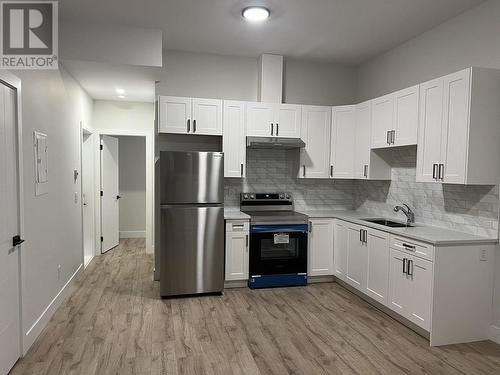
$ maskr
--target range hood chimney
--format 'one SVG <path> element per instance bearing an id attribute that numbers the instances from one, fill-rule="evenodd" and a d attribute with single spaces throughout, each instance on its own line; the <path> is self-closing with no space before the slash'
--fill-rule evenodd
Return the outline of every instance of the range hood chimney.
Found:
<path id="1" fill-rule="evenodd" d="M 283 55 L 264 54 L 259 57 L 258 68 L 258 101 L 269 103 L 282 103 L 283 81 Z"/>

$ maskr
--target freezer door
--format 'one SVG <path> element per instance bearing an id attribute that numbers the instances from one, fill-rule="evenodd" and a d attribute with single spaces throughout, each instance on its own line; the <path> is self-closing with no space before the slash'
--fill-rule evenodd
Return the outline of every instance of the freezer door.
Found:
<path id="1" fill-rule="evenodd" d="M 160 154 L 161 171 L 160 192 L 162 204 L 195 203 L 222 203 L 224 199 L 223 194 L 223 168 L 224 164 L 223 153 L 217 152 L 181 152 L 165 151 Z"/>
<path id="2" fill-rule="evenodd" d="M 203 293 L 222 292 L 224 283 L 224 223 L 223 206 L 174 206 L 162 205 L 161 213 L 160 290 L 161 296 L 167 296 Z"/>

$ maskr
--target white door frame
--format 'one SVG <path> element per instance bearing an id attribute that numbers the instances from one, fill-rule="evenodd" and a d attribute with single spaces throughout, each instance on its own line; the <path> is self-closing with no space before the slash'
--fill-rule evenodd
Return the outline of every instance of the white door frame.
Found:
<path id="1" fill-rule="evenodd" d="M 99 129 L 95 130 L 96 138 L 100 139 L 100 135 L 117 136 L 134 136 L 145 137 L 146 145 L 146 252 L 152 254 L 154 253 L 153 235 L 153 228 L 154 206 L 153 202 L 154 186 L 154 131 L 142 130 Z M 100 249 L 101 225 L 101 215 L 100 188 L 97 188 L 94 197 L 95 198 L 96 226 L 96 230 L 99 247 Z M 96 163 L 95 168 L 100 174 L 100 157 L 95 158 Z M 97 155 L 99 155 L 99 145 L 96 148 Z M 96 183 L 101 180 L 99 179 L 95 179 Z"/>
<path id="2" fill-rule="evenodd" d="M 18 194 L 19 234 L 23 239 L 25 234 L 24 223 L 24 205 L 23 170 L 23 152 L 22 119 L 21 83 L 21 79 L 20 79 L 8 71 L 4 70 L 0 70 L 0 81 L 16 89 L 16 95 L 17 117 L 16 125 L 17 133 L 17 160 L 18 164 L 17 168 L 18 174 Z M 23 318 L 22 281 L 22 266 L 24 257 L 23 249 L 23 245 L 21 244 L 18 249 L 19 279 L 19 323 L 20 345 L 19 352 L 21 357 L 25 355 L 28 349 L 24 350 Z"/>

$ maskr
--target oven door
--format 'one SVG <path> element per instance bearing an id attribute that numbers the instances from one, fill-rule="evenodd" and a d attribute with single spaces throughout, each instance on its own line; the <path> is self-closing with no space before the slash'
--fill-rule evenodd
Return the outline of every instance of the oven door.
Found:
<path id="1" fill-rule="evenodd" d="M 308 227 L 305 223 L 304 225 L 252 225 L 250 231 L 250 257 L 249 266 L 250 276 L 276 275 L 293 274 L 307 274 L 307 253 Z"/>

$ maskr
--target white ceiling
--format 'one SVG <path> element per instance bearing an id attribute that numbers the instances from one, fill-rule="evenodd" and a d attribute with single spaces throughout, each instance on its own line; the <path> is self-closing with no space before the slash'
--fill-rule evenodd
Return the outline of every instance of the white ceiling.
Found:
<path id="1" fill-rule="evenodd" d="M 76 19 L 80 21 L 118 25 L 158 28 L 163 30 L 163 48 L 255 57 L 263 53 L 275 53 L 294 58 L 329 61 L 351 64 L 358 64 L 434 27 L 483 1 L 479 0 L 104 0 L 64 0 L 59 3 L 61 16 L 67 20 Z M 271 18 L 263 24 L 250 24 L 241 18 L 241 9 L 250 4 L 263 4 L 271 10 Z"/>

